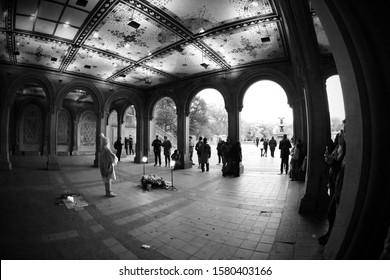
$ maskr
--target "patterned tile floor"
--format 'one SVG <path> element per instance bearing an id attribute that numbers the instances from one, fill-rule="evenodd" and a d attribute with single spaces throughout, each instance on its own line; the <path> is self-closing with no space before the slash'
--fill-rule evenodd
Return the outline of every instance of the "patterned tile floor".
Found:
<path id="1" fill-rule="evenodd" d="M 144 191 L 139 185 L 144 165 L 132 163 L 133 156 L 122 159 L 117 168 L 118 180 L 114 182 L 113 189 L 119 196 L 110 199 L 104 198 L 104 187 L 98 169 L 92 167 L 93 157 L 87 156 L 60 157 L 61 171 L 45 171 L 45 157 L 13 157 L 13 171 L 0 171 L 1 228 L 0 233 L 1 259 L 149 259 L 174 259 L 178 260 L 193 259 L 257 259 L 320 259 L 322 248 L 315 237 L 326 231 L 327 224 L 325 216 L 302 216 L 298 214 L 299 203 L 303 195 L 304 184 L 300 182 L 291 182 L 287 175 L 278 175 L 280 156 L 261 158 L 254 144 L 243 145 L 244 173 L 239 177 L 222 177 L 216 158 L 212 157 L 210 172 L 201 172 L 196 165 L 191 169 L 173 171 L 174 183 L 178 191 L 162 190 Z M 60 196 L 66 193 L 77 193 L 82 195 L 89 205 L 77 211 L 58 204 Z M 156 174 L 171 182 L 171 171 L 164 167 L 155 167 L 150 163 L 145 166 L 147 174 Z M 148 249 L 142 248 L 143 244 L 150 245 Z"/>

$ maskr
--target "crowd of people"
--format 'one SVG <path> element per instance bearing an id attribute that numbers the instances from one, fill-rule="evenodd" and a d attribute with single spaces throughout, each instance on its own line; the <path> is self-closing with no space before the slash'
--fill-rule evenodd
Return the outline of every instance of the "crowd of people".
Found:
<path id="1" fill-rule="evenodd" d="M 272 159 L 275 155 L 275 149 L 279 147 L 281 160 L 280 169 L 280 174 L 286 173 L 290 175 L 291 180 L 302 180 L 302 173 L 305 169 L 305 154 L 302 141 L 299 139 L 294 139 L 288 140 L 286 133 L 278 144 L 274 137 L 270 139 L 257 137 L 255 141 L 257 147 L 260 147 L 260 157 L 267 157 L 269 148 Z M 114 144 L 115 154 L 110 150 L 108 139 L 102 135 L 102 158 L 103 164 L 100 166 L 106 166 L 106 170 L 101 169 L 103 179 L 106 186 L 106 193 L 107 197 L 112 197 L 116 195 L 111 191 L 111 180 L 116 177 L 114 167 L 121 158 L 123 146 L 125 146 L 126 155 L 134 154 L 132 136 L 126 137 L 123 144 L 120 136 Z M 229 137 L 225 140 L 219 138 L 216 147 L 216 154 L 218 158 L 218 163 L 221 167 L 222 177 L 230 176 L 239 177 L 241 172 L 242 152 L 241 143 L 238 141 L 232 141 Z M 165 167 L 171 167 L 178 170 L 182 165 L 181 153 L 176 149 L 172 154 L 172 143 L 165 135 L 162 141 L 157 134 L 156 138 L 152 141 L 151 145 L 153 149 L 155 161 L 153 166 L 161 166 L 162 162 L 161 155 L 162 150 L 164 155 Z M 193 137 L 189 135 L 189 158 L 192 164 L 195 165 L 193 155 L 194 151 L 196 151 L 198 163 L 198 168 L 203 172 L 209 172 L 210 168 L 210 160 L 212 153 L 211 147 L 206 137 L 199 137 L 195 144 Z M 171 166 L 171 162 L 176 164 Z"/>

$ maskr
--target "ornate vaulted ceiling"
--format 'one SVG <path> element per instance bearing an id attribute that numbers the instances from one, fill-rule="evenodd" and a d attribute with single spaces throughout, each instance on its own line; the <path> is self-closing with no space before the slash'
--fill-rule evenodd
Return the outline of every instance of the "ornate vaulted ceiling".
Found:
<path id="1" fill-rule="evenodd" d="M 273 60 L 283 60 L 288 58 L 288 51 L 280 13 L 274 0 L 87 0 L 19 0 L 15 1 L 3 1 L 0 24 L 0 63 L 37 67 L 59 72 L 79 75 L 140 88 L 146 88 L 172 82 L 188 77 L 219 71 L 226 71 L 242 66 L 261 63 Z M 329 52 L 329 46 L 318 18 L 313 14 L 313 21 L 322 53 Z"/>

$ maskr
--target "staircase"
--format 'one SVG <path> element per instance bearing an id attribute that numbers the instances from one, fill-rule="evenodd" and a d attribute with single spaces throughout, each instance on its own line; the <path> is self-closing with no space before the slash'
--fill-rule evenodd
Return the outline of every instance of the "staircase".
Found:
<path id="1" fill-rule="evenodd" d="M 164 141 L 164 136 L 167 136 L 167 139 L 171 141 L 172 147 L 172 152 L 171 150 L 172 154 L 174 150 L 177 149 L 177 137 L 172 134 L 168 132 L 166 132 L 162 129 L 156 126 L 155 128 L 156 134 L 157 135 L 158 135 L 160 140 L 163 141 Z"/>

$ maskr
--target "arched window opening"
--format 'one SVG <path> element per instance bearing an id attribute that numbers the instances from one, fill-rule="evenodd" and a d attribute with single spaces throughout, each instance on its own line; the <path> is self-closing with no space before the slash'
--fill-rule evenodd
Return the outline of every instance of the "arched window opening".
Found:
<path id="1" fill-rule="evenodd" d="M 152 139 L 154 140 L 155 136 L 158 135 L 159 139 L 163 141 L 165 135 L 172 145 L 172 149 L 177 149 L 177 115 L 175 102 L 169 97 L 166 97 L 159 100 L 156 104 L 154 109 L 155 131 L 155 135 L 152 135 Z"/>
<path id="2" fill-rule="evenodd" d="M 328 99 L 329 112 L 331 124 L 331 131 L 332 139 L 334 140 L 336 135 L 342 127 L 342 122 L 345 118 L 344 102 L 341 85 L 340 80 L 338 75 L 330 76 L 326 81 L 326 87 Z"/>
<path id="3" fill-rule="evenodd" d="M 276 172 L 279 170 L 278 165 L 281 163 L 275 158 L 279 158 L 279 149 L 277 148 L 272 152 L 269 146 L 269 142 L 272 138 L 276 140 L 277 145 L 285 133 L 290 141 L 293 135 L 293 117 L 292 110 L 289 106 L 287 100 L 287 96 L 283 88 L 278 84 L 272 81 L 264 80 L 255 83 L 249 87 L 244 96 L 243 105 L 243 109 L 241 113 L 241 120 L 240 139 L 242 144 L 243 158 L 243 164 L 246 170 L 251 169 Z"/>

